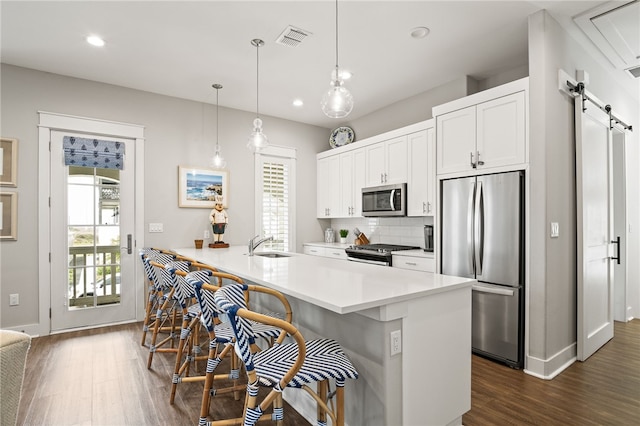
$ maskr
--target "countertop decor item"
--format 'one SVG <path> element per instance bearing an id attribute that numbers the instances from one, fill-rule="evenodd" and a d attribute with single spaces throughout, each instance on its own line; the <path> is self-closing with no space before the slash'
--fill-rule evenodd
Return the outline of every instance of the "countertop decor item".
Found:
<path id="1" fill-rule="evenodd" d="M 325 93 L 321 101 L 321 104 L 324 114 L 331 118 L 344 118 L 352 111 L 354 103 L 353 96 L 343 85 L 343 74 L 340 72 L 338 62 L 338 1 L 336 0 L 335 7 L 335 15 L 336 21 L 335 25 L 336 35 L 336 62 L 335 69 L 332 74 L 332 79 L 329 90 Z"/>
<path id="2" fill-rule="evenodd" d="M 355 138 L 355 134 L 352 128 L 344 126 L 336 128 L 332 131 L 330 136 L 329 141 L 331 148 L 335 148 L 343 146 L 349 144 L 353 142 Z"/>
<path id="3" fill-rule="evenodd" d="M 252 39 L 251 44 L 256 47 L 256 118 L 253 122 L 254 129 L 249 138 L 247 146 L 252 152 L 257 152 L 266 148 L 269 144 L 268 137 L 263 133 L 262 126 L 262 121 L 259 116 L 259 47 L 264 46 L 264 41 L 260 39 Z"/>
<path id="4" fill-rule="evenodd" d="M 346 243 L 346 239 L 348 235 L 349 231 L 346 229 L 341 229 L 339 230 L 340 238 L 340 242 L 342 243 Z"/>

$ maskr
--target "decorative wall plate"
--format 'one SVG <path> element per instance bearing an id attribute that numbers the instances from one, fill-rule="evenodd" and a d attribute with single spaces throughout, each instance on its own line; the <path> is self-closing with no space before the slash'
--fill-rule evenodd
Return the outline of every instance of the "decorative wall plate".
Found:
<path id="1" fill-rule="evenodd" d="M 331 148 L 335 148 L 340 147 L 353 142 L 355 138 L 354 130 L 349 127 L 339 127 L 332 131 L 330 136 L 329 141 Z"/>

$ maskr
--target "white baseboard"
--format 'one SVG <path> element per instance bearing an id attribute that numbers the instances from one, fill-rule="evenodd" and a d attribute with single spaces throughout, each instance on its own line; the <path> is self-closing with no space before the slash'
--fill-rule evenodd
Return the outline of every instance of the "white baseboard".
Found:
<path id="1" fill-rule="evenodd" d="M 27 324 L 29 325 L 24 325 L 12 327 L 7 327 L 3 329 L 10 330 L 20 332 L 27 334 L 33 338 L 38 337 L 42 334 L 41 331 L 41 324 Z"/>
<path id="2" fill-rule="evenodd" d="M 575 362 L 577 358 L 576 350 L 577 350 L 575 342 L 555 354 L 546 360 L 531 356 L 527 356 L 525 373 L 545 380 L 551 380 Z"/>

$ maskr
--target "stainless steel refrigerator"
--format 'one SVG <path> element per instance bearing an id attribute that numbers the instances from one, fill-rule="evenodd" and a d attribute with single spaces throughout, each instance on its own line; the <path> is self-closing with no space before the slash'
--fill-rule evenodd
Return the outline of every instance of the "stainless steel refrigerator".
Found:
<path id="1" fill-rule="evenodd" d="M 450 179 L 441 181 L 442 210 L 441 215 L 441 273 L 478 279 L 472 290 L 472 348 L 475 353 L 503 362 L 515 368 L 523 367 L 524 280 L 524 172 L 509 172 L 474 177 Z"/>

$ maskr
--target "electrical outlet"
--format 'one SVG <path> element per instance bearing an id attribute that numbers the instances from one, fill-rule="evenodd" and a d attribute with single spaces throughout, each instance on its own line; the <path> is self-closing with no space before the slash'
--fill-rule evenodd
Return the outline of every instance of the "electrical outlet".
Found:
<path id="1" fill-rule="evenodd" d="M 204 233 L 204 239 L 209 239 L 210 237 L 210 235 L 209 230 L 205 230 Z"/>
<path id="2" fill-rule="evenodd" d="M 19 305 L 19 294 L 10 294 L 9 306 L 15 306 Z"/>
<path id="3" fill-rule="evenodd" d="M 559 236 L 559 224 L 556 222 L 551 222 L 551 228 L 550 233 L 551 238 L 558 238 Z"/>
<path id="4" fill-rule="evenodd" d="M 402 349 L 401 332 L 401 330 L 395 330 L 390 333 L 390 352 L 391 356 L 401 353 Z"/>
<path id="5" fill-rule="evenodd" d="M 161 223 L 149 223 L 149 232 L 152 233 L 162 233 L 163 231 L 163 224 Z"/>

